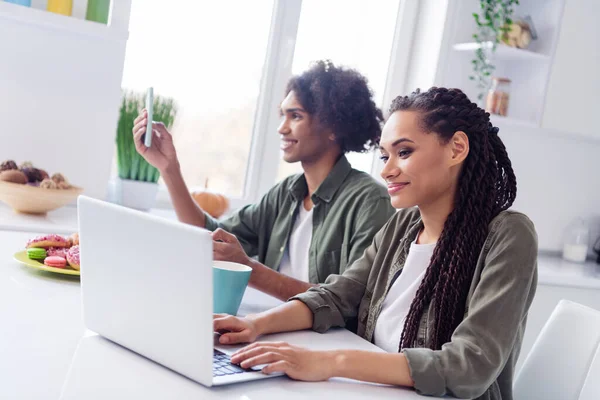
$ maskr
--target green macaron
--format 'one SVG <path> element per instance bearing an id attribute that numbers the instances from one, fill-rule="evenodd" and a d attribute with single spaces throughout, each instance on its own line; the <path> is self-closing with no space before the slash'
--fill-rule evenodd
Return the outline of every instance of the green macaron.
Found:
<path id="1" fill-rule="evenodd" d="M 45 249 L 41 248 L 28 248 L 27 250 L 27 254 L 28 258 L 35 260 L 43 260 L 46 258 L 47 254 Z"/>

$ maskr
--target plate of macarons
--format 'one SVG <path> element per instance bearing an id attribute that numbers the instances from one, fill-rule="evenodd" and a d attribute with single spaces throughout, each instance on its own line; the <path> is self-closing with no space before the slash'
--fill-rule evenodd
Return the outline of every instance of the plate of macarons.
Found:
<path id="1" fill-rule="evenodd" d="M 71 275 L 80 275 L 80 264 L 79 235 L 76 233 L 68 237 L 55 234 L 51 234 L 38 236 L 31 239 L 26 243 L 25 249 L 14 254 L 14 259 L 19 262 L 29 267 L 36 269 L 60 274 Z"/>

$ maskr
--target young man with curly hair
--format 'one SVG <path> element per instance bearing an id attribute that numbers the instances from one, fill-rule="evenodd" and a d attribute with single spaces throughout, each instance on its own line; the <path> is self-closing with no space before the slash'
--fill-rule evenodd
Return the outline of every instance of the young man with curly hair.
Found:
<path id="1" fill-rule="evenodd" d="M 214 259 L 238 262 L 253 268 L 249 284 L 253 287 L 280 299 L 285 300 L 325 281 L 330 274 L 340 274 L 360 256 L 372 241 L 373 237 L 394 213 L 386 188 L 375 181 L 369 174 L 353 169 L 344 154 L 348 152 L 364 152 L 376 145 L 381 135 L 382 111 L 376 107 L 365 77 L 354 70 L 336 67 L 329 61 L 320 61 L 299 76 L 294 76 L 289 82 L 280 109 L 282 120 L 278 129 L 284 160 L 289 163 L 300 162 L 304 173 L 288 177 L 268 191 L 259 202 L 242 208 L 223 220 L 214 220 L 197 206 L 184 182 L 170 133 L 159 123 L 153 123 L 153 146 L 147 149 L 140 139 L 145 130 L 147 115 L 145 109 L 136 120 L 133 132 L 137 151 L 151 164 L 158 168 L 167 186 L 179 220 L 213 231 Z"/>

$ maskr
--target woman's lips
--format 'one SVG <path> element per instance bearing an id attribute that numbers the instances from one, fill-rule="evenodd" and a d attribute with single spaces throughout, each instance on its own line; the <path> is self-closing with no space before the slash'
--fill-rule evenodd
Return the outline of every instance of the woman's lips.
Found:
<path id="1" fill-rule="evenodd" d="M 388 192 L 390 195 L 396 193 L 400 191 L 404 188 L 409 185 L 409 182 L 403 182 L 401 183 L 388 183 Z"/>

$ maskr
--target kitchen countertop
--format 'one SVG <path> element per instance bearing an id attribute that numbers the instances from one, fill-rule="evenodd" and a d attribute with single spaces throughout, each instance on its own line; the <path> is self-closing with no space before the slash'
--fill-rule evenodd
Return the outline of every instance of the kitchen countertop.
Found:
<path id="1" fill-rule="evenodd" d="M 541 253 L 538 256 L 538 284 L 589 289 L 600 289 L 600 265 L 592 261 L 588 261 L 584 263 L 576 263 L 563 260 L 560 256 Z"/>
<path id="2" fill-rule="evenodd" d="M 70 234 L 78 230 L 77 213 L 77 209 L 75 205 L 71 206 L 66 206 L 50 212 L 45 215 L 35 215 L 23 214 L 15 212 L 5 204 L 0 201 L 0 231 L 3 230 L 27 232 L 44 232 L 62 234 Z M 173 210 L 163 209 L 153 209 L 149 213 L 166 218 L 176 219 L 176 215 Z"/>
<path id="3" fill-rule="evenodd" d="M 538 259 L 538 283 L 544 285 L 592 289 L 600 289 L 600 265 L 592 261 L 584 263 L 576 263 L 565 261 L 556 254 L 552 253 L 540 252 Z M 17 214 L 4 204 L 0 202 L 0 231 L 40 232 L 64 234 L 71 234 L 77 230 L 77 212 L 76 207 L 67 206 L 48 213 L 44 216 Z M 165 209 L 153 209 L 149 213 L 171 219 L 177 219 L 174 210 Z"/>

